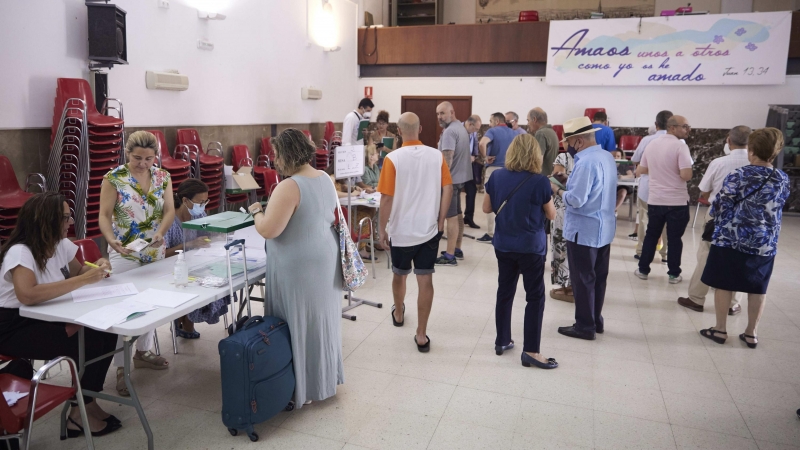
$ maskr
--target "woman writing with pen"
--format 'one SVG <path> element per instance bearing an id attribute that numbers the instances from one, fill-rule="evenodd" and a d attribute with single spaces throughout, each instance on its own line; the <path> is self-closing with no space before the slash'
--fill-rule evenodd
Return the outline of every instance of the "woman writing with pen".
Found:
<path id="1" fill-rule="evenodd" d="M 26 201 L 20 210 L 16 226 L 9 239 L 0 249 L 0 354 L 26 359 L 49 360 L 62 356 L 79 360 L 79 336 L 77 326 L 22 317 L 19 313 L 19 307 L 35 305 L 66 296 L 72 291 L 102 280 L 111 269 L 110 263 L 102 258 L 94 262 L 95 268 L 81 265 L 75 257 L 78 247 L 66 238 L 72 219 L 69 207 L 61 193 L 47 192 L 35 195 Z M 101 436 L 117 430 L 121 427 L 120 420 L 102 410 L 93 398 L 84 396 L 89 423 L 88 427 L 94 436 Z M 85 341 L 85 357 L 88 361 L 115 350 L 117 335 L 86 328 L 84 332 Z M 86 367 L 80 381 L 83 389 L 101 392 L 112 358 L 109 356 Z M 87 424 L 82 423 L 77 403 L 73 403 L 68 418 L 67 437 L 79 437 Z"/>
<path id="2" fill-rule="evenodd" d="M 116 273 L 124 272 L 165 257 L 164 236 L 174 220 L 175 215 L 171 180 L 168 172 L 154 166 L 158 149 L 157 138 L 147 131 L 136 131 L 129 136 L 125 148 L 128 163 L 111 170 L 104 176 L 101 189 L 99 223 L 101 231 L 109 246 L 108 255 Z M 133 357 L 134 367 L 161 370 L 169 368 L 167 359 L 150 352 L 154 339 L 154 330 L 139 337 L 136 342 L 136 351 Z M 129 395 L 123 379 L 123 353 L 117 353 L 114 358 L 116 368 L 117 392 L 124 397 Z M 125 247 L 138 239 L 148 241 L 149 245 L 138 252 Z"/>

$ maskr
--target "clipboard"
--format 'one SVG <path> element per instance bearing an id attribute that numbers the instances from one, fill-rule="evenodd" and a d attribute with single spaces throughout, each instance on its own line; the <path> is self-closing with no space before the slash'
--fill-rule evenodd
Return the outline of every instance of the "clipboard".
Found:
<path id="1" fill-rule="evenodd" d="M 394 138 L 390 137 L 384 137 L 383 139 L 382 137 L 382 142 L 385 148 L 390 149 L 392 149 L 394 146 Z"/>
<path id="2" fill-rule="evenodd" d="M 364 132 L 369 126 L 369 120 L 365 119 L 359 122 L 358 128 L 357 141 L 360 141 L 364 139 Z"/>
<path id="3" fill-rule="evenodd" d="M 567 190 L 566 189 L 566 188 L 559 180 L 554 177 L 550 176 L 549 179 L 551 182 L 561 189 Z"/>

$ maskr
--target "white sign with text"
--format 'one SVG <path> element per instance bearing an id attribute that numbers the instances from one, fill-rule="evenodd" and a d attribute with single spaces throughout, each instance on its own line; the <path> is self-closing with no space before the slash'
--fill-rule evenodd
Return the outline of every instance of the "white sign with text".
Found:
<path id="1" fill-rule="evenodd" d="M 334 174 L 336 179 L 342 179 L 362 176 L 364 173 L 364 145 L 344 145 L 335 148 L 335 154 Z"/>
<path id="2" fill-rule="evenodd" d="M 556 21 L 550 22 L 546 78 L 549 85 L 756 85 L 781 84 L 785 82 L 791 25 L 792 12 L 779 12 L 615 19 Z"/>

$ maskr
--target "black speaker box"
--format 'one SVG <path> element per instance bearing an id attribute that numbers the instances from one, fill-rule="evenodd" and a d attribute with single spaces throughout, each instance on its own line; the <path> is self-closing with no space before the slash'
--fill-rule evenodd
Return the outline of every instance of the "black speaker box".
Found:
<path id="1" fill-rule="evenodd" d="M 126 12 L 113 4 L 91 4 L 87 3 L 88 15 L 89 60 L 114 64 L 127 64 L 126 27 Z"/>

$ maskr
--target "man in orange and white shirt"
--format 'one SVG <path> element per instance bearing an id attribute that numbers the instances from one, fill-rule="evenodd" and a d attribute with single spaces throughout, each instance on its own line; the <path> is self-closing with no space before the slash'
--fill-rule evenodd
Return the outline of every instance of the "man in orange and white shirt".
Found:
<path id="1" fill-rule="evenodd" d="M 394 305 L 392 309 L 393 324 L 398 327 L 404 325 L 406 279 L 412 270 L 412 261 L 419 288 L 418 301 L 418 325 L 415 337 L 415 342 L 420 352 L 429 352 L 430 340 L 426 334 L 427 323 L 431 310 L 434 292 L 432 276 L 445 221 L 452 194 L 452 181 L 449 169 L 441 152 L 434 148 L 423 145 L 419 138 L 421 127 L 417 114 L 408 112 L 401 115 L 398 121 L 398 131 L 404 142 L 402 147 L 388 154 L 385 158 L 377 189 L 381 193 L 380 214 L 381 245 L 385 248 L 391 248 Z"/>

